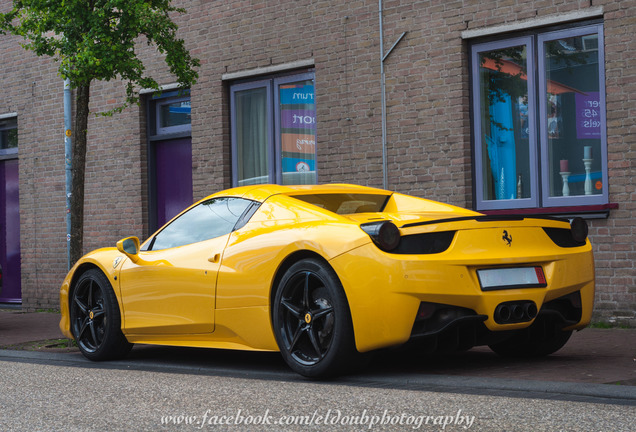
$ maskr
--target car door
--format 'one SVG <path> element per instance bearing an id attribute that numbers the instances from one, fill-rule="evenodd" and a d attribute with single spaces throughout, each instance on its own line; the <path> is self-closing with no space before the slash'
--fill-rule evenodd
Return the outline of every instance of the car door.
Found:
<path id="1" fill-rule="evenodd" d="M 231 233 L 242 215 L 252 202 L 235 197 L 221 197 L 204 201 L 185 212 L 167 225 L 145 244 L 134 263 L 132 259 L 127 259 L 122 265 L 119 278 L 121 299 L 123 304 L 123 327 L 126 334 L 145 334 L 164 335 L 210 333 L 214 331 L 214 313 L 216 280 L 223 252 Z"/>

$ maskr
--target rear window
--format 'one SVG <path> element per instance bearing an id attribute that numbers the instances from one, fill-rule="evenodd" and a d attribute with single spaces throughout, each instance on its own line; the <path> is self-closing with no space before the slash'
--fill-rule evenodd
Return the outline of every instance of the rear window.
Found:
<path id="1" fill-rule="evenodd" d="M 390 196 L 391 195 L 363 194 L 309 194 L 307 195 L 295 195 L 293 198 L 306 202 L 340 215 L 370 212 L 381 212 L 384 208 Z"/>

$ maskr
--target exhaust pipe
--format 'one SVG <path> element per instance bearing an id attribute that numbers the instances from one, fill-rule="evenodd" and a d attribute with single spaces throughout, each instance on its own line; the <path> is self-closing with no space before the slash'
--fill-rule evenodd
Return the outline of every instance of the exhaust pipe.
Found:
<path id="1" fill-rule="evenodd" d="M 536 304 L 532 301 L 526 300 L 519 301 L 505 302 L 498 305 L 495 309 L 493 317 L 498 324 L 505 324 L 526 322 L 530 321 L 536 317 L 538 312 Z"/>
<path id="2" fill-rule="evenodd" d="M 504 322 L 509 322 L 511 317 L 511 313 L 510 309 L 507 305 L 503 304 L 499 304 L 495 310 L 495 321 L 499 323 Z"/>
<path id="3" fill-rule="evenodd" d="M 530 319 L 534 319 L 537 315 L 538 311 L 536 306 L 534 302 L 530 302 L 525 305 L 524 306 L 524 314 Z"/>
<path id="4" fill-rule="evenodd" d="M 511 308 L 512 314 L 511 312 L 512 318 L 512 319 L 516 321 L 523 320 L 524 316 L 524 307 L 520 305 L 516 304 L 513 304 Z"/>

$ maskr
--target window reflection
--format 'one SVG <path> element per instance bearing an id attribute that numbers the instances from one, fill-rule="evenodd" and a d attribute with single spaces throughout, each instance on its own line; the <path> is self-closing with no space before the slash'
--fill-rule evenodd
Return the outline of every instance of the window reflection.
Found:
<path id="1" fill-rule="evenodd" d="M 504 200 L 530 197 L 529 181 L 530 176 L 529 153 L 528 100 L 527 54 L 525 45 L 483 52 L 480 57 L 481 116 L 483 140 L 482 150 L 483 184 L 483 194 L 485 200 Z"/>
<path id="2" fill-rule="evenodd" d="M 594 34 L 546 41 L 543 48 L 546 80 L 546 128 L 550 184 L 549 189 L 550 196 L 569 196 L 603 194 L 601 158 L 601 110 L 599 86 L 598 35 Z"/>
<path id="3" fill-rule="evenodd" d="M 251 201 L 238 198 L 223 197 L 205 201 L 183 214 L 168 225 L 155 236 L 150 249 L 157 250 L 181 246 L 215 238 L 230 233 L 245 210 L 250 205 Z"/>
<path id="4" fill-rule="evenodd" d="M 186 125 L 191 123 L 191 107 L 189 99 L 188 101 L 182 101 L 160 105 L 160 127 L 163 128 L 182 125 Z"/>
<path id="5" fill-rule="evenodd" d="M 543 207 L 578 206 L 606 204 L 608 200 L 607 175 L 607 146 L 605 130 L 605 109 L 602 25 L 588 25 L 569 29 L 539 31 L 534 34 L 475 44 L 471 47 L 473 109 L 474 115 L 475 170 L 477 209 L 486 210 Z"/>
<path id="6" fill-rule="evenodd" d="M 8 120 L 0 120 L 0 150 L 17 149 L 18 145 L 18 138 L 17 119 L 10 119 Z"/>
<path id="7" fill-rule="evenodd" d="M 314 87 L 313 80 L 298 81 L 279 85 L 280 130 L 282 178 L 282 184 L 316 184 L 316 111 L 314 97 Z"/>

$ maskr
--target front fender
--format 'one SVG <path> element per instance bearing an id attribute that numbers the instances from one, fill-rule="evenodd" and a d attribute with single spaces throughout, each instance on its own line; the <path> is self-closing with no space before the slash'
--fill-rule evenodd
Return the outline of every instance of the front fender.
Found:
<path id="1" fill-rule="evenodd" d="M 115 293 L 118 303 L 122 320 L 122 328 L 124 325 L 123 305 L 121 301 L 119 282 L 119 275 L 122 263 L 128 258 L 115 248 L 103 248 L 91 252 L 80 258 L 67 274 L 60 288 L 60 304 L 61 318 L 59 326 L 62 333 L 70 339 L 74 339 L 70 327 L 70 300 L 71 290 L 76 280 L 87 270 L 93 268 L 98 268 L 104 273 L 111 284 Z"/>

